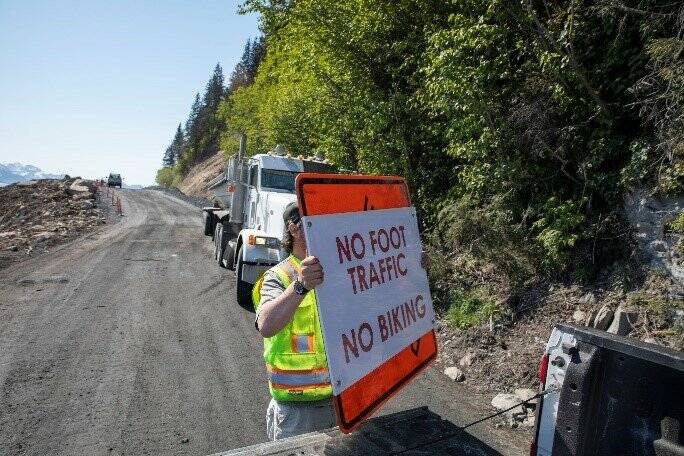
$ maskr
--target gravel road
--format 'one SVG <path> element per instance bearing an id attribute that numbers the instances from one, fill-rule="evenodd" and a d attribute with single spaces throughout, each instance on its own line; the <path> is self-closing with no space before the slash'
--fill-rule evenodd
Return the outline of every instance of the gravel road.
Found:
<path id="1" fill-rule="evenodd" d="M 121 221 L 46 255 L 29 259 L 0 272 L 0 455 L 142 455 L 204 455 L 265 441 L 264 410 L 269 399 L 261 357 L 262 343 L 253 327 L 253 316 L 235 303 L 232 273 L 218 268 L 211 258 L 211 242 L 202 235 L 199 209 L 156 190 L 121 190 L 125 216 Z M 464 385 L 450 383 L 442 373 L 431 368 L 385 406 L 383 414 L 423 406 L 460 426 L 490 412 L 482 403 L 489 402 L 469 392 Z M 524 454 L 528 435 L 485 423 L 467 430 L 487 448 L 506 454 Z"/>

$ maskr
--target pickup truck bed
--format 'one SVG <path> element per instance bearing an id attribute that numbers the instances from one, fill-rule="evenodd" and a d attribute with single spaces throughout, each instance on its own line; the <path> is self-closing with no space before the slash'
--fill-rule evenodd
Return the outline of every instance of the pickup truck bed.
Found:
<path id="1" fill-rule="evenodd" d="M 499 453 L 449 421 L 444 420 L 425 406 L 372 419 L 351 434 L 345 435 L 335 428 L 324 431 L 305 434 L 277 441 L 254 445 L 216 454 L 211 456 L 251 456 L 255 455 L 304 456 L 349 456 L 366 455 L 370 456 L 391 455 L 471 455 L 475 456 L 498 455 Z"/>
<path id="2" fill-rule="evenodd" d="M 593 329 L 566 325 L 556 325 L 547 346 L 548 370 L 545 376 L 545 390 L 556 390 L 543 397 L 537 410 L 536 451 L 537 456 L 556 455 L 623 455 L 684 456 L 682 425 L 684 418 L 684 353 L 655 345 Z"/>

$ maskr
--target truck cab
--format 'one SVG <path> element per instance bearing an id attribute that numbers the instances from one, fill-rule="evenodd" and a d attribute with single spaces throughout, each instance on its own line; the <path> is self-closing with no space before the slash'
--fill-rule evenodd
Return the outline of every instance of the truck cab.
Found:
<path id="1" fill-rule="evenodd" d="M 284 232 L 283 213 L 287 205 L 296 200 L 295 189 L 295 177 L 301 172 L 334 173 L 336 168 L 321 156 L 288 155 L 279 145 L 272 151 L 245 158 L 242 152 L 230 159 L 220 187 L 230 194 L 230 203 L 217 208 L 205 208 L 205 234 L 214 236 L 215 258 L 219 266 L 234 270 L 236 274 L 236 290 L 238 303 L 245 308 L 252 308 L 251 297 L 252 286 L 263 272 L 284 259 L 285 254 L 280 245 Z"/>

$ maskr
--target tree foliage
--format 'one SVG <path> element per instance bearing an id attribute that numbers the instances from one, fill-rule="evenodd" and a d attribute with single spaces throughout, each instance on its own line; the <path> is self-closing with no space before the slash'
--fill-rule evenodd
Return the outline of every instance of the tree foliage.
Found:
<path id="1" fill-rule="evenodd" d="M 163 167 L 170 167 L 174 166 L 179 159 L 183 150 L 185 143 L 185 137 L 182 129 L 181 124 L 179 124 L 171 144 L 167 148 L 164 154 L 163 161 Z"/>
<path id="2" fill-rule="evenodd" d="M 280 143 L 295 151 L 322 150 L 341 167 L 365 172 L 406 176 L 426 229 L 435 231 L 445 248 L 479 252 L 512 278 L 576 268 L 596 269 L 619 254 L 608 240 L 616 234 L 623 195 L 634 186 L 651 185 L 662 191 L 682 191 L 682 156 L 684 7 L 676 2 L 652 0 L 582 2 L 567 0 L 557 2 L 494 0 L 417 1 L 347 0 L 246 0 L 242 10 L 259 13 L 268 51 L 252 84 L 238 87 L 220 108 L 229 132 L 247 132 L 252 153 Z M 464 225 L 466 220 L 482 228 L 475 231 Z M 510 255 L 494 253 L 505 244 Z"/>
<path id="3" fill-rule="evenodd" d="M 681 192 L 684 184 L 684 4 L 661 0 L 600 0 L 596 2 L 520 0 L 246 0 L 241 11 L 259 13 L 263 38 L 247 41 L 241 60 L 231 74 L 227 92 L 216 71 L 203 98 L 198 97 L 185 127 L 186 141 L 177 168 L 183 170 L 215 149 L 235 150 L 235 132 L 248 134 L 248 153 L 264 152 L 279 142 L 294 154 L 322 151 L 340 167 L 363 173 L 405 175 L 428 237 L 446 252 L 461 252 L 493 265 L 512 282 L 522 282 L 531 276 L 568 271 L 579 277 L 590 275 L 622 253 L 613 240 L 622 233 L 620 210 L 625 193 L 638 186 L 649 186 L 658 192 Z"/>

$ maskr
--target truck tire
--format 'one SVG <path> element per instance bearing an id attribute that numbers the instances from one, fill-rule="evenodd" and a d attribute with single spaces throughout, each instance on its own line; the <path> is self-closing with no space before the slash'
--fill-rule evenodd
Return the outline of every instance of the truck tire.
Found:
<path id="1" fill-rule="evenodd" d="M 213 235 L 213 222 L 212 224 L 213 218 L 213 214 L 209 212 L 205 211 L 203 211 L 204 217 L 204 235 L 209 236 Z"/>
<path id="2" fill-rule="evenodd" d="M 233 271 L 235 270 L 235 251 L 234 246 L 229 241 L 224 248 L 223 258 L 224 258 L 226 264 L 226 268 Z"/>
<path id="3" fill-rule="evenodd" d="M 222 225 L 220 224 L 215 224 L 214 229 L 214 234 L 213 238 L 214 246 L 214 255 L 213 253 L 214 260 L 217 260 L 218 256 L 219 243 L 221 235 Z"/>
<path id="4" fill-rule="evenodd" d="M 215 241 L 216 246 L 215 251 L 215 259 L 220 268 L 225 268 L 223 261 L 223 254 L 225 246 L 227 242 L 227 237 L 224 233 L 224 228 L 222 224 L 217 224 L 217 235 Z"/>
<path id="5" fill-rule="evenodd" d="M 236 282 L 236 298 L 239 305 L 246 310 L 254 311 L 251 294 L 253 285 L 248 282 L 241 280 L 243 266 L 242 251 L 242 246 L 237 253 Z"/>

